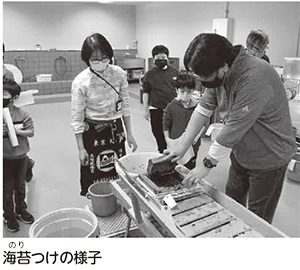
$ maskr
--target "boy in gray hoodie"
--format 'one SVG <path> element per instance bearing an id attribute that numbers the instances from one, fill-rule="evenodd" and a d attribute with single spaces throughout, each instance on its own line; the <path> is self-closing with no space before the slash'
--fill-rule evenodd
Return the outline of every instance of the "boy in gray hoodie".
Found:
<path id="1" fill-rule="evenodd" d="M 34 222 L 34 218 L 27 210 L 27 205 L 25 201 L 26 191 L 25 186 L 25 182 L 27 166 L 27 153 L 30 149 L 28 139 L 28 137 L 33 137 L 34 133 L 34 128 L 32 120 L 28 113 L 15 106 L 14 107 L 14 102 L 20 94 L 21 90 L 20 86 L 15 81 L 3 78 L 3 108 L 8 108 L 10 113 L 17 137 L 19 145 L 14 147 L 12 145 L 9 138 L 8 127 L 5 121 L 3 121 L 3 210 L 4 224 L 10 232 L 17 232 L 20 228 L 16 218 L 27 224 L 30 224 Z"/>
<path id="2" fill-rule="evenodd" d="M 183 135 L 187 126 L 191 116 L 198 103 L 198 101 L 193 97 L 193 93 L 196 85 L 195 82 L 195 78 L 190 74 L 185 71 L 181 71 L 175 81 L 175 86 L 177 94 L 177 97 L 175 98 L 169 103 L 164 111 L 163 118 L 163 129 L 166 141 L 168 148 L 169 148 L 173 140 L 177 139 Z M 200 136 L 197 136 L 192 146 L 194 155 L 188 162 L 184 164 L 187 168 L 192 169 L 195 167 L 196 160 L 199 147 L 201 143 L 201 139 Z"/>

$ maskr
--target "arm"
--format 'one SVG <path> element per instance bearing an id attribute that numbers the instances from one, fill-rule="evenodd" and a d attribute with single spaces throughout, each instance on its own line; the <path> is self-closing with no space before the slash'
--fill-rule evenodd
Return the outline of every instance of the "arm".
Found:
<path id="1" fill-rule="evenodd" d="M 23 111 L 24 115 L 23 122 L 24 123 L 19 126 L 20 125 L 15 125 L 15 129 L 16 133 L 18 136 L 27 137 L 33 137 L 34 135 L 34 127 L 33 122 L 31 118 L 27 112 Z"/>
<path id="2" fill-rule="evenodd" d="M 127 76 L 125 72 L 123 72 L 122 76 L 122 80 L 120 84 L 120 96 L 122 100 L 123 113 L 122 117 L 126 131 L 127 138 L 127 142 L 129 146 L 132 150 L 133 152 L 137 150 L 137 145 L 132 133 L 131 122 L 130 113 L 132 112 L 130 111 L 129 98 L 128 85 Z"/>
<path id="3" fill-rule="evenodd" d="M 3 118 L 3 138 L 8 137 L 8 128 L 6 123 Z"/>
<path id="4" fill-rule="evenodd" d="M 230 110 L 229 117 L 224 127 L 217 137 L 214 143 L 210 147 L 208 154 L 206 157 L 211 160 L 212 164 L 216 164 L 230 153 L 232 147 L 241 140 L 241 139 L 257 120 L 261 114 L 272 95 L 272 88 L 268 85 L 264 85 L 264 82 L 253 81 L 251 82 L 240 86 L 240 89 Z M 191 171 L 184 180 L 183 183 L 189 186 L 195 183 L 208 175 L 211 169 L 205 167 L 202 162 L 195 168 Z"/>
<path id="5" fill-rule="evenodd" d="M 196 144 L 204 132 L 206 128 L 206 126 L 204 125 L 198 134 L 198 136 L 197 134 L 193 142 L 193 145 Z"/>
<path id="6" fill-rule="evenodd" d="M 18 136 L 27 137 L 33 137 L 34 135 L 34 131 L 30 130 L 28 130 L 16 129 L 16 133 Z"/>
<path id="7" fill-rule="evenodd" d="M 265 82 L 261 80 L 253 80 L 237 87 L 241 88 L 237 94 L 236 94 L 234 102 L 230 109 L 229 116 L 223 128 L 216 138 L 216 141 L 220 144 L 226 147 L 231 148 L 242 139 L 242 138 L 255 123 L 258 119 L 264 110 L 267 104 L 271 99 L 273 94 L 273 90 L 271 86 Z"/>
<path id="8" fill-rule="evenodd" d="M 150 92 L 152 88 L 150 82 L 149 84 L 148 79 L 147 72 L 143 79 L 143 102 L 144 114 L 144 118 L 147 120 L 149 120 L 150 117 L 149 112 L 149 92 Z"/>
<path id="9" fill-rule="evenodd" d="M 147 120 L 149 120 L 150 116 L 149 115 L 149 94 L 147 93 L 143 93 L 143 102 L 144 114 L 144 118 Z"/>
<path id="10" fill-rule="evenodd" d="M 85 115 L 84 111 L 86 106 L 87 99 L 79 85 L 73 82 L 72 85 L 72 91 L 71 112 L 71 120 L 72 118 L 71 126 L 75 135 L 78 149 L 79 153 L 79 157 L 81 165 L 86 166 L 88 165 L 88 161 L 89 159 L 88 154 L 84 146 L 83 139 L 83 133 L 85 129 L 85 125 L 84 121 Z"/>
<path id="11" fill-rule="evenodd" d="M 163 113 L 163 131 L 166 142 L 169 148 L 170 135 L 170 131 L 172 124 L 172 116 L 169 104 L 168 104 Z"/>
<path id="12" fill-rule="evenodd" d="M 165 140 L 168 141 L 166 140 L 170 139 L 169 131 L 167 130 L 162 131 L 164 132 Z"/>
<path id="13" fill-rule="evenodd" d="M 200 132 L 202 128 L 205 124 L 207 120 L 207 116 L 204 115 L 199 112 L 199 109 L 196 109 L 201 105 L 197 105 L 199 106 L 195 109 L 193 113 L 186 129 L 184 138 L 182 142 L 175 151 L 171 152 L 167 150 L 166 149 L 165 154 L 168 154 L 170 158 L 173 157 L 173 162 L 175 162 L 182 158 L 187 150 L 192 144 L 196 136 Z"/>
<path id="14" fill-rule="evenodd" d="M 131 123 L 130 116 L 123 116 L 122 118 L 125 126 L 127 137 L 127 142 L 130 148 L 132 148 L 132 151 L 135 152 L 137 148 L 137 145 L 135 140 L 132 134 L 131 125 Z"/>
<path id="15" fill-rule="evenodd" d="M 83 133 L 79 133 L 75 134 L 77 145 L 79 153 L 79 157 L 81 165 L 85 166 L 89 165 L 88 164 L 89 159 L 88 154 L 84 146 L 83 139 Z"/>

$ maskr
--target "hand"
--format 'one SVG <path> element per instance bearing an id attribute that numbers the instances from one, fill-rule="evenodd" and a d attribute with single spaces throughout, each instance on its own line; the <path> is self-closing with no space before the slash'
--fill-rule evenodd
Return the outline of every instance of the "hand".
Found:
<path id="1" fill-rule="evenodd" d="M 172 158 L 171 162 L 175 162 L 181 159 L 184 155 L 186 151 L 183 150 L 179 148 L 175 149 L 168 149 L 164 150 L 163 154 L 166 155 L 167 155 L 167 159 L 171 159 Z"/>
<path id="2" fill-rule="evenodd" d="M 5 122 L 3 120 L 3 136 L 7 136 L 8 134 L 8 128 Z"/>
<path id="3" fill-rule="evenodd" d="M 80 162 L 82 166 L 88 166 L 89 162 L 89 156 L 86 150 L 87 149 L 84 149 L 79 151 L 79 156 Z"/>
<path id="4" fill-rule="evenodd" d="M 207 168 L 201 163 L 200 163 L 193 169 L 189 172 L 182 182 L 182 184 L 188 187 L 192 186 L 192 185 L 196 184 L 202 180 L 202 178 L 203 178 L 208 175 L 211 169 Z"/>
<path id="5" fill-rule="evenodd" d="M 24 127 L 23 123 L 19 124 L 14 124 L 14 127 L 16 131 L 18 130 L 22 130 Z"/>
<path id="6" fill-rule="evenodd" d="M 144 117 L 148 122 L 150 118 L 150 115 L 149 110 L 144 110 Z"/>
<path id="7" fill-rule="evenodd" d="M 127 137 L 127 142 L 129 147 L 132 148 L 132 152 L 135 152 L 137 148 L 137 146 L 136 142 L 134 138 L 130 133 Z"/>
<path id="8" fill-rule="evenodd" d="M 19 124 L 15 124 L 14 126 L 16 135 L 22 136 L 23 135 L 24 137 L 24 133 L 22 132 L 24 127 L 23 123 Z"/>
<path id="9" fill-rule="evenodd" d="M 89 124 L 86 122 L 84 122 L 85 126 L 85 131 L 88 131 L 89 129 Z"/>

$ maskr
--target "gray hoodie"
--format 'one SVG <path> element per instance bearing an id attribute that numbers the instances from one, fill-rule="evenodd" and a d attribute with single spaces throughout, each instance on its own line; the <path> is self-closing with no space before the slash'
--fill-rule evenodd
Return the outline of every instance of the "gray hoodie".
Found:
<path id="1" fill-rule="evenodd" d="M 204 110 L 213 111 L 221 104 L 224 106 L 224 101 L 227 103 L 227 109 L 228 113 L 226 122 L 224 127 L 215 140 L 221 145 L 232 149 L 233 153 L 239 164 L 245 168 L 256 170 L 271 170 L 279 168 L 289 163 L 296 150 L 295 138 L 293 134 L 292 126 L 288 102 L 283 84 L 274 68 L 265 61 L 247 54 L 242 47 L 226 76 L 223 92 L 225 89 L 225 100 L 224 93 L 220 93 L 221 88 L 215 89 L 208 89 L 204 95 L 200 105 Z"/>

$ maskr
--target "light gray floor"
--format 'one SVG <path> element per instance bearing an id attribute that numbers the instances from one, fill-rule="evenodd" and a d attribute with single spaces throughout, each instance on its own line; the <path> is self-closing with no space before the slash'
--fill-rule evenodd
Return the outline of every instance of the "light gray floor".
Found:
<path id="1" fill-rule="evenodd" d="M 89 200 L 79 195 L 79 161 L 75 138 L 70 127 L 70 100 L 69 95 L 59 95 L 45 98 L 36 98 L 36 104 L 31 106 L 23 107 L 33 118 L 35 125 L 35 136 L 30 140 L 31 148 L 29 155 L 36 161 L 33 180 L 27 184 L 27 196 L 28 210 L 32 212 L 36 219 L 49 212 L 60 208 L 77 207 L 82 208 L 89 204 Z M 287 179 L 284 184 L 281 198 L 274 218 L 273 225 L 278 228 L 291 237 L 300 237 L 300 184 L 292 182 Z M 148 151 L 151 152 L 156 151 L 156 145 L 150 129 L 150 125 L 143 117 L 142 106 L 139 101 L 139 88 L 137 84 L 130 84 L 131 99 L 132 121 L 133 132 L 138 145 L 138 152 Z M 224 192 L 230 160 L 226 160 L 221 163 L 211 173 L 206 179 L 222 192 Z M 28 237 L 30 225 L 20 223 L 21 227 L 20 231 L 16 233 L 9 233 L 4 226 L 3 230 L 3 237 Z M 210 139 L 204 139 L 201 148 L 200 158 L 205 155 L 210 144 Z"/>

